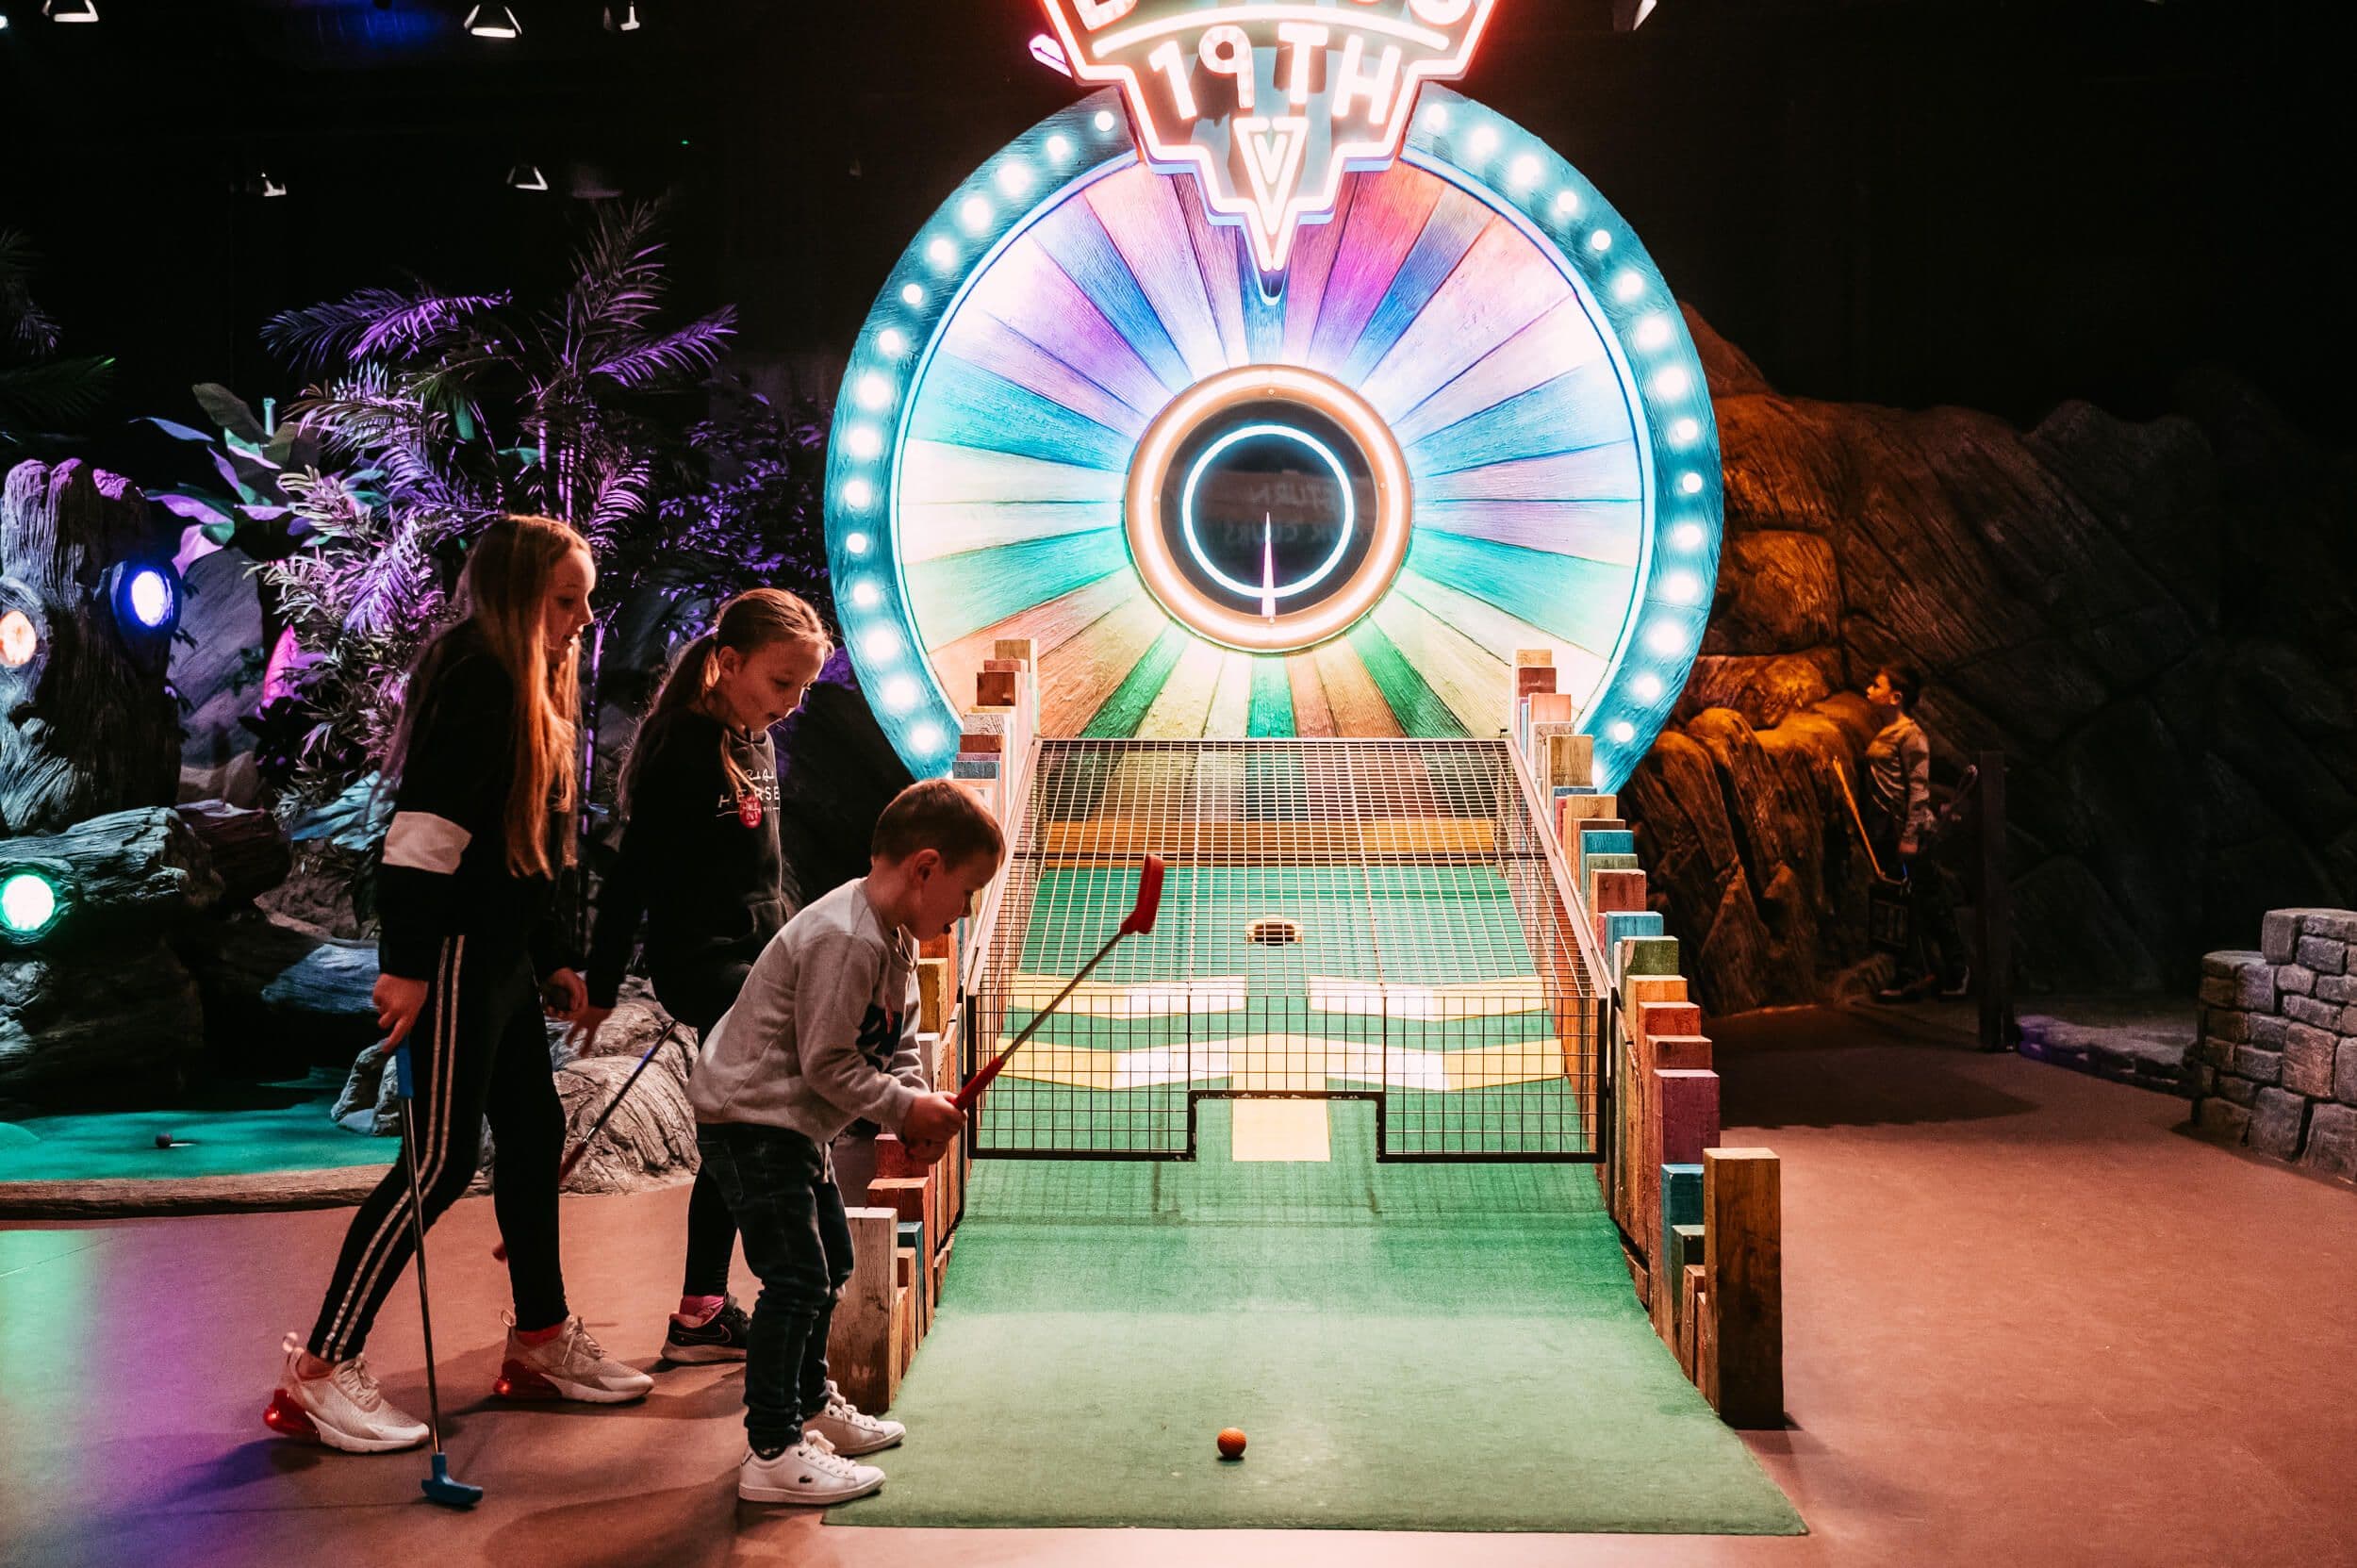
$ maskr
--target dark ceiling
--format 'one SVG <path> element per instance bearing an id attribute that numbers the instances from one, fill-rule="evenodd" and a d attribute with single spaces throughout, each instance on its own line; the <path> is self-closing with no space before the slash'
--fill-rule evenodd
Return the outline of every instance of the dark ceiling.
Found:
<path id="1" fill-rule="evenodd" d="M 582 194 L 668 195 L 684 298 L 740 305 L 750 357 L 822 363 L 840 352 L 900 247 L 964 171 L 1076 91 L 1029 57 L 1037 0 L 640 0 L 635 32 L 604 29 L 600 0 L 517 0 L 524 36 L 503 43 L 467 35 L 464 5 L 407 0 L 101 0 L 96 26 L 44 21 L 37 0 L 0 0 L 0 226 L 25 229 L 51 260 L 40 292 L 80 349 L 118 355 L 134 411 L 161 411 L 194 379 L 226 379 L 257 396 L 295 389 L 255 338 L 269 312 L 414 271 L 450 288 L 528 284 L 553 266 Z M 2346 181 L 2349 121 L 2316 6 L 2247 0 L 1664 0 L 1639 32 L 1614 33 L 1610 0 L 1505 0 L 1468 88 L 1560 147 L 1635 223 L 1675 287 L 1788 388 L 1822 396 L 1986 405 L 2025 421 L 2075 394 L 2141 416 L 2167 407 L 2172 377 L 2200 360 L 2233 362 L 2322 426 L 2349 407 L 2336 363 L 2352 314 L 2319 198 Z M 555 190 L 530 195 L 505 184 L 515 164 L 538 164 Z M 289 194 L 259 196 L 264 172 Z"/>

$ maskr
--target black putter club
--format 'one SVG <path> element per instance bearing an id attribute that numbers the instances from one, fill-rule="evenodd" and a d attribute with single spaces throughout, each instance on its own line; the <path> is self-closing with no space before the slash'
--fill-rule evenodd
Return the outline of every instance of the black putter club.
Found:
<path id="1" fill-rule="evenodd" d="M 451 1477 L 440 1430 L 437 1380 L 432 1336 L 421 1193 L 413 1134 L 416 1131 L 410 1050 L 405 1041 L 395 1052 L 397 1091 L 404 1103 L 403 1147 L 412 1198 L 411 1213 L 429 1394 L 429 1423 L 432 1439 L 431 1474 L 420 1483 L 425 1497 L 438 1505 L 454 1509 L 470 1509 L 483 1498 L 484 1489 Z"/>

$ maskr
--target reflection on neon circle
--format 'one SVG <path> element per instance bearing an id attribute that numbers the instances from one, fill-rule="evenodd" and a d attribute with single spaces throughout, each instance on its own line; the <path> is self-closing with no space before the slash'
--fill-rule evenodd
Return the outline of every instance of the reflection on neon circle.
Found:
<path id="1" fill-rule="evenodd" d="M 1355 532 L 1356 505 L 1350 480 L 1340 458 L 1330 448 L 1301 430 L 1280 424 L 1260 423 L 1231 431 L 1207 448 L 1190 470 L 1180 499 L 1181 532 L 1192 557 L 1211 578 L 1232 592 L 1255 600 L 1263 594 L 1263 586 L 1243 584 L 1224 573 L 1207 557 L 1195 528 L 1194 497 L 1203 474 L 1218 455 L 1240 441 L 1259 437 L 1273 437 L 1295 441 L 1315 453 L 1333 472 L 1343 500 L 1340 536 L 1331 553 L 1312 573 L 1297 582 L 1275 589 L 1271 597 L 1282 600 L 1306 592 L 1328 577 L 1344 556 Z"/>

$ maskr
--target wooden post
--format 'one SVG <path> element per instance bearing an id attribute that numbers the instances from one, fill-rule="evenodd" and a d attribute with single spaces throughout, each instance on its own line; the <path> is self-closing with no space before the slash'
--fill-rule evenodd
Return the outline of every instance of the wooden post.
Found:
<path id="1" fill-rule="evenodd" d="M 893 1362 L 898 1326 L 894 1312 L 898 1213 L 889 1208 L 861 1208 L 847 1210 L 853 1245 L 853 1272 L 834 1308 L 831 1323 L 828 1351 L 830 1369 L 847 1397 L 865 1410 L 887 1409 L 897 1383 Z"/>
<path id="2" fill-rule="evenodd" d="M 1738 1428 L 1772 1428 L 1784 1425 L 1779 1162 L 1774 1152 L 1762 1148 L 1721 1148 L 1704 1153 L 1705 1274 L 1716 1328 L 1700 1382 L 1725 1422 Z"/>
<path id="3" fill-rule="evenodd" d="M 1981 834 L 1982 885 L 1977 902 L 1978 955 L 1981 967 L 1979 997 L 1979 1044 L 1984 1050 L 2013 1050 L 2019 1035 L 2013 1003 L 2010 892 L 2006 847 L 2005 760 L 2003 751 L 1982 751 L 1978 758 Z"/>

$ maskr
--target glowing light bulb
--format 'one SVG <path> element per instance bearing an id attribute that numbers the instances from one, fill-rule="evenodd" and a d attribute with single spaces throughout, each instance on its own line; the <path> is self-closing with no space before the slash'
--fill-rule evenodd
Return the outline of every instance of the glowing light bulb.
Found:
<path id="1" fill-rule="evenodd" d="M 1608 251 L 1612 243 L 1612 238 L 1608 231 L 1598 229 L 1590 234 L 1589 246 L 1594 252 L 1600 255 Z"/>
<path id="2" fill-rule="evenodd" d="M 1450 114 L 1444 106 L 1435 104 L 1426 108 L 1423 117 L 1426 127 L 1435 133 L 1446 132 L 1450 124 Z"/>
<path id="3" fill-rule="evenodd" d="M 1095 116 L 1093 122 L 1095 128 L 1101 134 L 1109 134 L 1113 130 L 1117 118 L 1109 110 L 1100 110 Z"/>
<path id="4" fill-rule="evenodd" d="M 861 407 L 870 411 L 879 411 L 890 405 L 894 397 L 892 382 L 879 372 L 869 371 L 861 376 L 855 386 L 855 400 Z"/>
<path id="5" fill-rule="evenodd" d="M 1513 187 L 1519 190 L 1527 189 L 1538 182 L 1541 170 L 1541 163 L 1535 156 L 1525 154 L 1514 159 L 1509 169 L 1508 177 Z"/>
<path id="6" fill-rule="evenodd" d="M 1677 525 L 1672 536 L 1673 545 L 1680 550 L 1689 551 L 1701 548 L 1705 538 L 1705 531 L 1700 523 L 1687 522 Z"/>
<path id="7" fill-rule="evenodd" d="M 881 689 L 881 697 L 888 711 L 896 714 L 904 713 L 915 707 L 919 700 L 919 690 L 914 679 L 904 674 L 885 681 Z"/>
<path id="8" fill-rule="evenodd" d="M 862 579 L 851 586 L 850 598 L 856 607 L 864 609 L 873 609 L 882 602 L 882 592 L 873 581 Z"/>
<path id="9" fill-rule="evenodd" d="M 1702 474 L 1695 472 L 1687 472 L 1681 476 L 1678 482 L 1678 487 L 1681 493 L 1688 495 L 1694 495 L 1702 492 L 1705 484 Z"/>
<path id="10" fill-rule="evenodd" d="M 1667 620 L 1656 620 L 1649 628 L 1645 635 L 1645 643 L 1655 653 L 1673 654 L 1683 651 L 1687 641 L 1686 633 L 1677 623 Z"/>
<path id="11" fill-rule="evenodd" d="M 1073 145 L 1068 137 L 1059 133 L 1049 136 L 1044 147 L 1049 158 L 1059 163 L 1069 161 L 1073 152 Z"/>
<path id="12" fill-rule="evenodd" d="M 1673 444 L 1682 447 L 1691 445 L 1699 438 L 1701 428 L 1698 420 L 1689 417 L 1675 420 L 1670 427 L 1670 434 Z"/>
<path id="13" fill-rule="evenodd" d="M 1665 368 L 1656 373 L 1652 382 L 1652 388 L 1656 396 L 1665 400 L 1684 397 L 1691 388 L 1691 375 L 1684 367 L 1673 365 Z"/>
<path id="14" fill-rule="evenodd" d="M 873 487 L 866 479 L 853 478 L 846 483 L 842 491 L 842 497 L 846 505 L 855 510 L 865 510 L 873 502 Z"/>
<path id="15" fill-rule="evenodd" d="M 873 426 L 859 425 L 853 427 L 847 433 L 846 447 L 850 455 L 860 460 L 872 460 L 880 454 L 882 450 L 882 437 Z"/>
<path id="16" fill-rule="evenodd" d="M 1475 157 L 1485 160 L 1495 154 L 1500 144 L 1500 134 L 1494 127 L 1485 124 L 1475 130 L 1470 140 L 1471 149 Z"/>
<path id="17" fill-rule="evenodd" d="M 947 270 L 955 265 L 959 255 L 953 243 L 945 238 L 936 238 L 928 244 L 927 257 L 936 269 Z"/>
<path id="18" fill-rule="evenodd" d="M 926 290 L 920 286 L 912 282 L 902 289 L 900 296 L 904 304 L 913 308 L 923 306 L 927 299 Z"/>
<path id="19" fill-rule="evenodd" d="M 1682 570 L 1670 573 L 1663 581 L 1664 597 L 1676 603 L 1690 604 L 1698 599 L 1700 594 L 1700 581 L 1693 573 Z"/>
<path id="20" fill-rule="evenodd" d="M 980 196 L 970 196 L 960 206 L 960 223 L 970 232 L 979 233 L 987 228 L 993 217 L 993 210 L 989 203 Z"/>
<path id="21" fill-rule="evenodd" d="M 847 553 L 854 556 L 863 556 L 868 553 L 871 547 L 869 536 L 863 532 L 853 532 L 845 536 L 845 546 Z"/>
<path id="22" fill-rule="evenodd" d="M 906 352 L 908 345 L 907 338 L 898 328 L 887 327 L 879 333 L 876 342 L 879 351 L 888 356 L 898 358 Z"/>
<path id="23" fill-rule="evenodd" d="M 1631 685 L 1632 694 L 1640 701 L 1653 702 L 1662 695 L 1663 684 L 1657 676 L 1648 672 L 1640 674 L 1633 679 Z"/>
<path id="24" fill-rule="evenodd" d="M 900 651 L 901 644 L 898 634 L 887 625 L 870 629 L 862 638 L 863 652 L 868 660 L 879 664 L 888 662 L 896 658 Z"/>
<path id="25" fill-rule="evenodd" d="M 1642 296 L 1646 289 L 1646 283 L 1642 274 L 1634 269 L 1627 269 L 1617 274 L 1613 284 L 1613 292 L 1616 299 L 1624 304 L 1633 303 Z"/>
<path id="26" fill-rule="evenodd" d="M 998 189 L 1010 199 L 1020 198 L 1032 188 L 1033 176 L 1030 169 L 1019 162 L 1010 161 L 1001 165 L 995 177 Z"/>
<path id="27" fill-rule="evenodd" d="M 1626 720 L 1617 721 L 1610 726 L 1607 732 L 1609 738 L 1614 742 L 1624 745 L 1633 742 L 1636 736 L 1635 726 Z"/>
<path id="28" fill-rule="evenodd" d="M 58 900 L 56 889 L 45 878 L 26 869 L 10 875 L 0 885 L 0 923 L 11 933 L 22 936 L 38 933 L 50 924 L 57 913 Z"/>
<path id="29" fill-rule="evenodd" d="M 1639 323 L 1634 336 L 1639 346 L 1650 350 L 1657 350 L 1666 346 L 1672 341 L 1674 333 L 1667 314 L 1656 312 L 1646 317 Z"/>
<path id="30" fill-rule="evenodd" d="M 909 734 L 913 745 L 920 752 L 931 754 L 944 751 L 946 744 L 946 734 L 941 726 L 931 720 L 924 720 L 913 727 Z"/>
<path id="31" fill-rule="evenodd" d="M 1579 195 L 1574 190 L 1565 190 L 1555 198 L 1554 208 L 1558 217 L 1567 219 L 1577 214 L 1582 205 Z"/>

